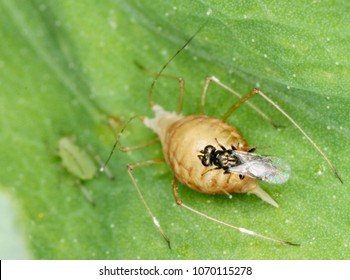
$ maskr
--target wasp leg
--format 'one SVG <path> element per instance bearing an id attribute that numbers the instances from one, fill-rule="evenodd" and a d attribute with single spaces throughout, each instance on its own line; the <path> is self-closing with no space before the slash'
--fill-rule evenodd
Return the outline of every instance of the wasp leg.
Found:
<path id="1" fill-rule="evenodd" d="M 129 165 L 128 166 L 128 173 L 134 185 L 141 200 L 152 220 L 154 224 L 165 240 L 167 243 L 170 250 L 171 248 L 170 240 L 160 225 L 160 223 L 152 212 L 145 199 L 139 187 L 133 174 L 133 170 L 136 168 L 153 164 L 159 163 L 163 163 L 163 161 L 161 160 L 146 160 L 148 161 L 144 161 Z"/>
<path id="2" fill-rule="evenodd" d="M 215 138 L 215 140 L 219 146 L 223 151 L 224 151 L 228 150 L 222 145 L 218 142 L 217 138 Z M 233 150 L 236 150 L 236 148 L 233 148 Z"/>
<path id="3" fill-rule="evenodd" d="M 203 217 L 204 218 L 210 220 L 219 224 L 233 229 L 245 234 L 247 234 L 264 239 L 268 240 L 285 245 L 290 245 L 299 246 L 299 244 L 294 243 L 287 241 L 274 238 L 263 235 L 247 229 L 243 228 L 230 224 L 227 223 L 212 217 L 189 206 L 183 203 L 178 193 L 177 180 L 175 177 L 172 184 L 173 188 L 173 194 L 177 205 L 178 205 L 190 211 L 191 212 Z"/>

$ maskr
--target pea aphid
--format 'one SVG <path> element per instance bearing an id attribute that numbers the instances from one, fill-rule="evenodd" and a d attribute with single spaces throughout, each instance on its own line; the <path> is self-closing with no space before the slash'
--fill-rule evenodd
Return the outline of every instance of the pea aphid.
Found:
<path id="1" fill-rule="evenodd" d="M 98 167 L 101 163 L 100 159 L 95 153 L 94 158 L 88 153 L 76 144 L 71 138 L 67 137 L 62 137 L 58 142 L 57 149 L 58 147 L 58 154 L 62 161 L 62 165 L 70 174 L 76 178 L 81 191 L 89 202 L 94 205 L 94 199 L 88 191 L 83 184 L 84 181 L 88 181 L 94 178 L 98 173 Z M 106 174 L 111 180 L 113 177 L 109 169 L 105 169 Z"/>
<path id="2" fill-rule="evenodd" d="M 191 41 L 199 31 L 198 30 L 166 63 L 156 75 L 150 87 L 149 95 L 151 108 L 155 115 L 154 118 L 137 116 L 130 118 L 121 131 L 113 148 L 102 170 L 106 166 L 116 147 L 123 151 L 139 148 L 148 144 L 125 148 L 120 146 L 120 137 L 127 126 L 133 119 L 141 119 L 143 123 L 157 134 L 162 146 L 164 158 L 174 175 L 173 185 L 173 195 L 177 204 L 190 211 L 207 219 L 244 233 L 286 245 L 299 245 L 294 243 L 260 234 L 247 229 L 223 222 L 191 207 L 183 202 L 179 196 L 177 184 L 178 181 L 196 191 L 208 194 L 225 194 L 231 197 L 231 193 L 253 193 L 269 204 L 278 207 L 277 203 L 260 187 L 256 179 L 261 179 L 271 183 L 284 183 L 289 177 L 290 172 L 289 167 L 284 161 L 252 154 L 252 149 L 236 128 L 227 123 L 226 119 L 240 106 L 244 103 L 251 107 L 264 118 L 274 125 L 268 117 L 247 100 L 255 95 L 259 95 L 289 120 L 304 136 L 321 155 L 329 165 L 337 178 L 341 180 L 334 166 L 324 153 L 306 133 L 285 111 L 258 89 L 254 89 L 247 94 L 242 96 L 215 77 L 207 77 L 202 91 L 201 102 L 201 114 L 197 115 L 183 116 L 181 113 L 184 94 L 184 81 L 179 77 L 180 95 L 176 112 L 169 112 L 153 102 L 153 91 L 155 84 L 169 64 Z M 205 101 L 209 85 L 212 82 L 240 98 L 221 118 L 215 118 L 204 115 Z M 134 168 L 161 162 L 160 160 L 148 160 L 128 166 L 128 173 L 147 211 L 151 217 L 155 225 L 170 247 L 170 241 L 153 213 L 144 198 L 140 188 L 133 174 Z M 211 161 L 210 156 L 219 150 L 224 151 L 228 149 L 232 150 L 231 166 L 223 162 L 217 162 L 217 168 L 210 166 Z"/>

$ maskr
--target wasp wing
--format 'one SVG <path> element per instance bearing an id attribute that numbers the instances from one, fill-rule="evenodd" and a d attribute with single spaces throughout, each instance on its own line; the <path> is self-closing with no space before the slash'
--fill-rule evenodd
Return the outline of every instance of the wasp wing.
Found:
<path id="1" fill-rule="evenodd" d="M 235 155 L 241 159 L 242 164 L 236 166 L 232 166 L 228 168 L 226 172 L 231 173 L 235 173 L 239 174 L 264 181 L 273 184 L 283 184 L 289 179 L 291 171 L 290 166 L 286 162 L 281 159 L 276 157 L 264 156 L 242 151 L 234 151 Z"/>

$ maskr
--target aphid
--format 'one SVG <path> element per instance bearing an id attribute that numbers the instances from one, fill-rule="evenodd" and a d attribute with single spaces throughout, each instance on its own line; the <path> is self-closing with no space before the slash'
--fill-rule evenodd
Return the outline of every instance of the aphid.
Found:
<path id="1" fill-rule="evenodd" d="M 245 103 L 251 107 L 259 114 L 273 125 L 275 124 L 262 112 L 247 100 L 253 96 L 259 95 L 279 111 L 296 127 L 324 158 L 338 179 L 341 180 L 335 168 L 328 158 L 316 144 L 292 118 L 274 102 L 259 90 L 255 89 L 243 96 L 222 83 L 215 77 L 207 77 L 203 88 L 201 100 L 201 114 L 197 115 L 183 116 L 181 113 L 184 94 L 184 82 L 181 78 L 177 78 L 180 85 L 180 95 L 176 112 L 168 112 L 154 102 L 153 97 L 153 90 L 156 82 L 162 76 L 164 71 L 177 55 L 188 45 L 201 29 L 200 28 L 166 63 L 156 75 L 150 87 L 149 96 L 151 108 L 155 114 L 154 118 L 135 116 L 129 119 L 121 131 L 105 164 L 101 169 L 102 172 L 110 159 L 116 147 L 123 151 L 140 148 L 155 142 L 153 141 L 133 147 L 120 147 L 120 137 L 127 126 L 133 119 L 140 119 L 145 125 L 156 133 L 161 143 L 165 161 L 169 166 L 174 174 L 173 187 L 173 193 L 176 203 L 186 209 L 205 218 L 239 231 L 243 233 L 266 239 L 286 245 L 299 245 L 294 243 L 270 237 L 221 221 L 195 209 L 184 203 L 179 196 L 177 184 L 178 181 L 196 191 L 208 194 L 226 194 L 230 196 L 230 193 L 253 193 L 268 203 L 278 207 L 277 203 L 259 186 L 256 179 L 260 179 L 273 183 L 281 183 L 287 180 L 290 172 L 287 164 L 274 158 L 252 154 L 252 149 L 236 129 L 225 121 L 241 104 Z M 229 108 L 222 118 L 209 117 L 204 114 L 205 100 L 208 88 L 211 81 L 238 97 L 239 101 Z M 148 160 L 128 166 L 128 173 L 147 211 L 158 229 L 170 247 L 170 241 L 153 213 L 144 198 L 140 188 L 134 177 L 133 172 L 134 168 L 161 162 L 163 160 Z M 230 147 L 231 156 L 217 161 L 209 156 L 227 152 L 226 147 Z M 208 172 L 209 164 L 215 164 L 217 168 Z"/>
<path id="2" fill-rule="evenodd" d="M 289 165 L 281 159 L 276 157 L 259 155 L 252 153 L 256 148 L 253 148 L 246 152 L 240 151 L 235 147 L 231 145 L 231 149 L 227 149 L 223 146 L 215 139 L 220 148 L 218 149 L 211 145 L 207 145 L 204 149 L 199 152 L 201 153 L 198 157 L 203 165 L 208 167 L 214 165 L 217 167 L 208 170 L 204 173 L 202 175 L 210 171 L 220 169 L 224 169 L 224 174 L 235 173 L 240 175 L 240 179 L 243 180 L 245 176 L 261 180 L 271 184 L 284 184 L 289 178 L 291 170 Z"/>
<path id="3" fill-rule="evenodd" d="M 90 180 L 94 178 L 97 174 L 98 169 L 98 165 L 101 165 L 102 161 L 98 155 L 94 153 L 94 159 L 92 159 L 90 155 L 80 147 L 76 145 L 72 138 L 66 137 L 62 137 L 58 142 L 57 149 L 58 147 L 58 154 L 62 161 L 62 164 L 65 169 L 76 178 L 81 191 L 87 200 L 92 204 L 94 204 L 94 199 L 88 191 L 83 185 L 82 182 Z M 111 179 L 113 179 L 113 175 L 111 174 L 110 170 L 106 168 L 105 171 L 106 175 Z M 91 150 L 93 149 L 89 148 Z"/>

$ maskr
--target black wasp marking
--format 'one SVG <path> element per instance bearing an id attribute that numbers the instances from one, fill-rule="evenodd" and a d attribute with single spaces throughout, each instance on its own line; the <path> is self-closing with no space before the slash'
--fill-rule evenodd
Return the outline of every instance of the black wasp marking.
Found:
<path id="1" fill-rule="evenodd" d="M 221 149 L 217 149 L 211 145 L 207 145 L 204 149 L 200 151 L 201 155 L 197 155 L 203 165 L 208 167 L 214 165 L 216 167 L 207 171 L 207 172 L 212 170 L 223 169 L 225 175 L 230 173 L 228 170 L 233 167 L 243 164 L 241 159 L 235 151 L 238 149 L 231 144 L 231 149 L 227 149 L 217 141 L 216 137 L 215 139 Z M 256 149 L 254 147 L 247 152 L 252 152 Z M 240 174 L 240 179 L 244 179 L 245 176 Z"/>

